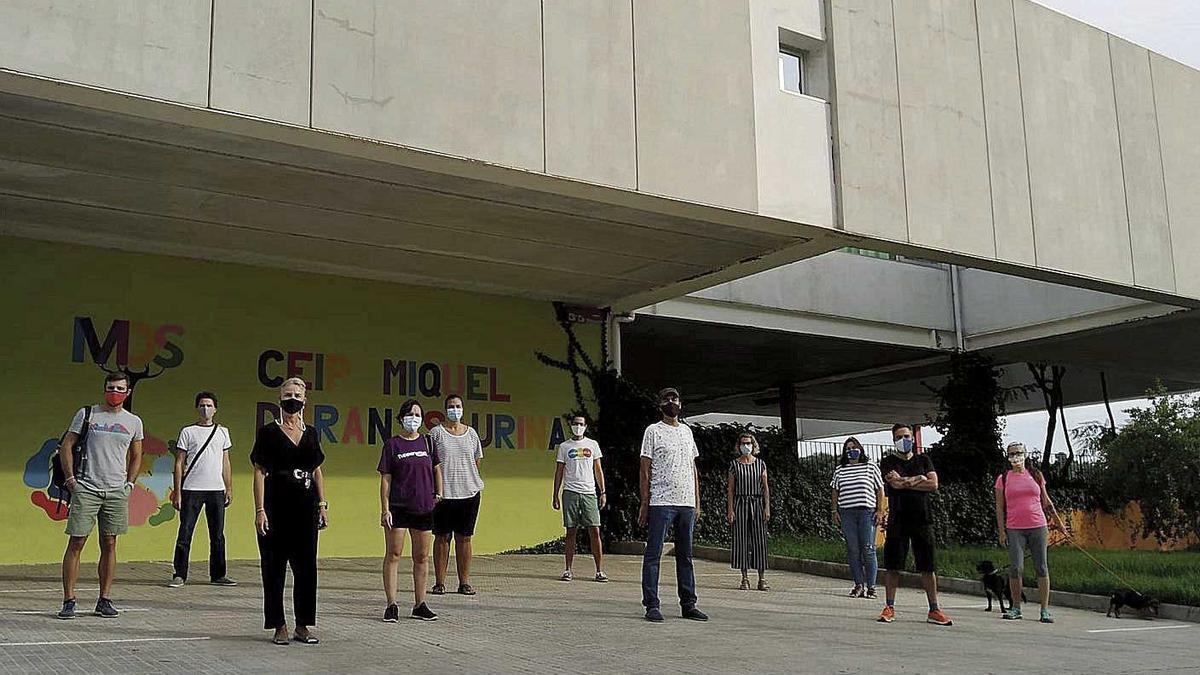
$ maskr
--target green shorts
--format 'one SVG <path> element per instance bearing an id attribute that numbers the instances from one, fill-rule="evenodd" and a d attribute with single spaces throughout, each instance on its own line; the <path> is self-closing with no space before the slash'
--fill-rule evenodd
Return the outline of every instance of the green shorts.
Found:
<path id="1" fill-rule="evenodd" d="M 580 527 L 599 527 L 601 523 L 597 495 L 579 493 L 568 490 L 563 490 L 562 495 L 563 521 L 566 528 L 570 529 Z"/>
<path id="2" fill-rule="evenodd" d="M 77 484 L 76 489 L 72 492 L 66 527 L 66 534 L 75 537 L 87 537 L 98 522 L 101 535 L 122 535 L 128 532 L 128 513 L 129 493 L 125 488 L 103 491 L 94 491 Z"/>

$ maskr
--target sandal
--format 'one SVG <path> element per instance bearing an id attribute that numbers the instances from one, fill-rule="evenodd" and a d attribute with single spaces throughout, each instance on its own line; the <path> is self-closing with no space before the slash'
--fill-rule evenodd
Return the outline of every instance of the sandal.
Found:
<path id="1" fill-rule="evenodd" d="M 313 644 L 311 645 L 319 644 L 319 639 L 307 632 L 303 637 L 298 633 L 294 633 L 293 636 L 293 641 L 305 644 Z"/>
<path id="2" fill-rule="evenodd" d="M 290 644 L 286 627 L 277 630 L 272 638 L 272 644 L 283 646 Z"/>
<path id="3" fill-rule="evenodd" d="M 433 586 L 429 592 L 435 595 L 445 595 L 445 584 L 438 583 Z"/>
<path id="4" fill-rule="evenodd" d="M 858 598 L 863 597 L 864 594 L 862 585 L 855 585 L 849 593 L 847 597 L 854 598 Z"/>
<path id="5" fill-rule="evenodd" d="M 769 591 L 770 587 L 765 579 L 759 579 L 757 586 L 757 590 L 762 591 Z"/>
<path id="6" fill-rule="evenodd" d="M 469 584 L 463 583 L 459 585 L 457 592 L 462 595 L 472 596 L 476 595 L 476 590 Z"/>
<path id="7" fill-rule="evenodd" d="M 861 596 L 869 599 L 877 599 L 877 593 L 875 587 L 868 587 L 864 596 Z"/>
<path id="8" fill-rule="evenodd" d="M 745 591 L 750 589 L 749 578 L 743 577 L 740 584 L 739 589 Z"/>

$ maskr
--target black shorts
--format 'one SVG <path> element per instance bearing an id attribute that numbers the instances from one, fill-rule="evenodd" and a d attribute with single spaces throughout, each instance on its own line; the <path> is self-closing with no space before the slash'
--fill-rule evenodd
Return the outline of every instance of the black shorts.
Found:
<path id="1" fill-rule="evenodd" d="M 461 499 L 444 499 L 437 504 L 433 512 L 433 531 L 434 535 L 456 534 L 462 536 L 473 536 L 480 506 L 481 493 L 476 493 L 473 497 Z"/>
<path id="2" fill-rule="evenodd" d="M 418 513 L 407 510 L 401 506 L 395 505 L 389 505 L 389 510 L 392 516 L 392 529 L 406 529 L 422 531 L 429 531 L 433 529 L 433 512 Z"/>
<path id="3" fill-rule="evenodd" d="M 884 569 L 891 571 L 903 571 L 911 542 L 915 563 L 915 569 L 919 572 L 936 572 L 934 539 L 931 525 L 927 523 L 901 523 L 893 523 L 888 525 L 884 546 Z"/>

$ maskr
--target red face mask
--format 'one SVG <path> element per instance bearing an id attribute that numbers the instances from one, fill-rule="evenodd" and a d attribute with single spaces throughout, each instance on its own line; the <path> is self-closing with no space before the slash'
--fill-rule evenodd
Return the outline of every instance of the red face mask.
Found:
<path id="1" fill-rule="evenodd" d="M 117 407 L 121 406 L 128 396 L 128 392 L 105 391 L 105 399 L 108 405 L 112 407 Z"/>

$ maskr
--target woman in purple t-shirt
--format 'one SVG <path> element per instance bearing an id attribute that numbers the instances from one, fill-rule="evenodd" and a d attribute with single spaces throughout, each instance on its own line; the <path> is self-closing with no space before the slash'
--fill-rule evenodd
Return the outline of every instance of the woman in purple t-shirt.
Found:
<path id="1" fill-rule="evenodd" d="M 441 499 L 442 481 L 439 461 L 430 441 L 418 431 L 423 422 L 423 412 L 417 400 L 409 399 L 401 405 L 397 417 L 401 424 L 400 434 L 385 441 L 377 469 L 380 473 L 381 525 L 385 530 L 386 552 L 383 564 L 383 582 L 387 605 L 383 620 L 387 622 L 398 622 L 399 612 L 396 600 L 396 576 L 403 551 L 405 531 L 409 533 L 412 545 L 412 572 L 414 583 L 414 602 L 411 618 L 429 621 L 436 620 L 437 616 L 425 603 L 426 584 L 431 543 L 432 515 L 435 504 Z"/>
<path id="2" fill-rule="evenodd" d="M 1000 543 L 1008 548 L 1010 559 L 1009 576 L 1012 599 L 1010 609 L 1005 612 L 1003 619 L 1021 620 L 1021 596 L 1023 563 L 1026 547 L 1030 550 L 1038 580 L 1039 598 L 1041 607 L 1040 622 L 1053 623 L 1048 608 L 1050 586 L 1047 561 L 1048 515 L 1053 516 L 1057 530 L 1065 530 L 1061 518 L 1055 509 L 1046 489 L 1043 476 L 1027 459 L 1025 445 L 1013 442 L 1006 447 L 1006 456 L 1012 468 L 996 478 L 995 486 L 996 512 Z"/>

